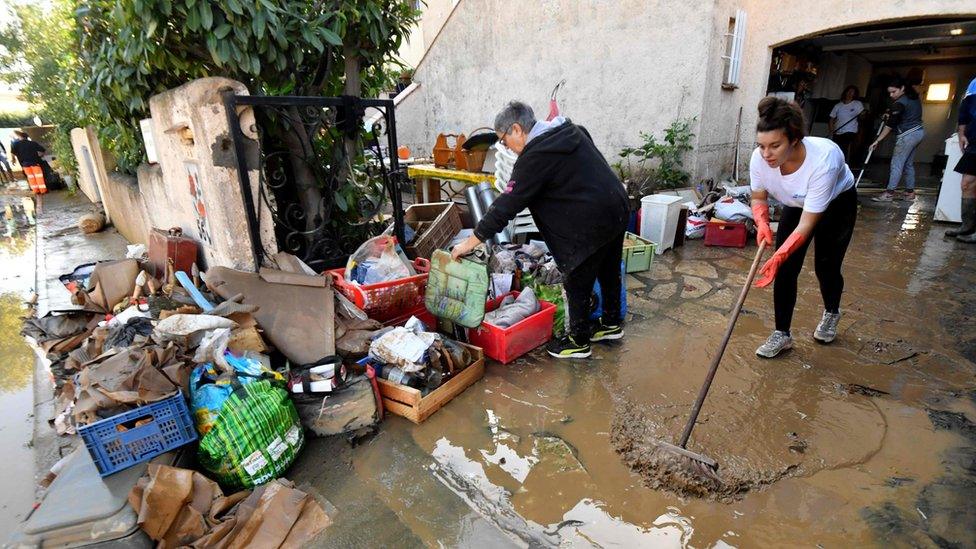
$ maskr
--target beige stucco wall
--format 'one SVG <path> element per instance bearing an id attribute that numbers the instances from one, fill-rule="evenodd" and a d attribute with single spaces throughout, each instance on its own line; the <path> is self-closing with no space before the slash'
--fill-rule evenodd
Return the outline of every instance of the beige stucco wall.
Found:
<path id="1" fill-rule="evenodd" d="M 711 4 L 704 3 L 689 10 L 687 3 L 670 0 L 651 3 L 641 0 L 550 0 L 534 2 L 507 0 L 461 0 L 414 75 L 420 87 L 397 108 L 398 140 L 420 154 L 428 153 L 438 132 L 468 132 L 480 126 L 490 126 L 497 111 L 510 99 L 520 99 L 532 105 L 541 119 L 547 114 L 550 91 L 559 80 L 567 80 L 559 98 L 562 113 L 588 128 L 598 146 L 612 163 L 621 147 L 637 144 L 639 130 L 659 133 L 677 116 L 691 116 L 700 113 L 703 91 L 703 61 L 711 40 Z"/>
<path id="2" fill-rule="evenodd" d="M 732 7 L 737 6 L 747 10 L 749 21 L 743 55 L 742 82 L 740 89 L 733 92 L 724 91 L 719 86 L 707 85 L 702 118 L 709 121 L 698 145 L 703 152 L 697 158 L 698 175 L 711 178 L 731 171 L 732 146 L 720 146 L 724 134 L 732 134 L 739 105 L 743 105 L 743 141 L 740 155 L 746 163 L 753 146 L 753 130 L 756 118 L 755 106 L 765 94 L 772 48 L 797 39 L 847 27 L 924 17 L 976 16 L 976 1 L 966 0 L 825 0 L 805 4 L 801 7 L 792 2 L 773 2 L 765 0 L 741 0 L 737 3 L 727 2 Z M 728 15 L 716 9 L 716 18 L 727 20 Z M 714 62 L 709 72 L 721 71 L 721 64 Z M 720 5 L 727 3 L 723 0 L 716 3 Z"/>
<path id="3" fill-rule="evenodd" d="M 224 78 L 203 78 L 150 98 L 153 134 L 159 163 L 140 165 L 136 177 L 113 173 L 110 166 L 96 171 L 100 195 L 113 224 L 131 242 L 147 243 L 151 228 L 167 229 L 177 227 L 200 244 L 203 267 L 219 265 L 246 270 L 255 270 L 242 194 L 238 176 L 238 167 L 221 93 L 228 90 L 238 94 L 248 94 L 243 84 Z M 271 255 L 277 251 L 270 214 L 266 207 L 259 208 L 262 245 Z M 257 141 L 248 139 L 245 148 L 253 196 L 257 197 Z M 78 129 L 73 135 L 77 157 L 81 166 L 80 145 L 87 144 L 97 150 L 97 138 Z M 255 135 L 246 127 L 254 121 L 245 108 L 241 117 L 245 135 Z M 82 169 L 82 182 L 88 177 Z"/>
<path id="4" fill-rule="evenodd" d="M 244 85 L 234 80 L 213 77 L 199 79 L 152 97 L 149 103 L 159 165 L 141 167 L 139 173 L 140 183 L 154 226 L 159 228 L 178 227 L 201 243 L 204 263 L 208 266 L 218 265 L 247 270 L 255 269 L 235 156 L 222 96 L 226 90 L 242 96 L 249 93 Z M 250 141 L 248 149 L 252 195 L 257 200 L 257 141 Z M 277 251 L 270 221 L 265 211 L 262 238 L 265 248 L 273 254 Z M 143 185 L 143 181 L 152 181 L 161 177 L 162 185 Z"/>
<path id="5" fill-rule="evenodd" d="M 455 6 L 459 3 L 458 0 L 424 0 L 420 8 L 421 16 L 419 21 L 402 45 L 397 56 L 406 64 L 411 67 L 416 67 L 437 36 L 443 26 L 450 16 Z"/>
<path id="6" fill-rule="evenodd" d="M 397 108 L 399 141 L 422 155 L 431 148 L 437 132 L 470 130 L 490 123 L 498 109 L 511 97 L 526 100 L 544 117 L 550 90 L 561 78 L 568 80 L 559 101 L 565 115 L 588 127 L 601 150 L 614 163 L 621 147 L 636 144 L 641 130 L 659 134 L 677 116 L 697 116 L 695 151 L 688 156 L 688 164 L 698 178 L 718 178 L 731 174 L 737 113 L 743 107 L 740 160 L 745 165 L 752 150 L 756 105 L 765 93 L 772 48 L 783 43 L 832 30 L 889 20 L 976 14 L 976 2 L 969 0 L 829 0 L 802 4 L 761 0 L 713 0 L 691 4 L 674 0 L 645 1 L 629 0 L 544 0 L 533 2 L 510 0 L 460 0 L 418 68 L 414 79 L 422 86 Z M 739 89 L 723 90 L 725 38 L 729 19 L 741 7 L 748 17 Z M 452 0 L 431 0 L 434 10 L 453 4 Z"/>

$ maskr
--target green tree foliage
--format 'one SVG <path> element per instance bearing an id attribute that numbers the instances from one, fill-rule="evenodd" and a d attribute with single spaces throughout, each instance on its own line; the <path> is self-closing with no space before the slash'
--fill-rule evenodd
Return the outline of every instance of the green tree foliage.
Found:
<path id="1" fill-rule="evenodd" d="M 252 94 L 341 95 L 349 79 L 362 83 L 350 92 L 368 96 L 388 87 L 391 78 L 385 69 L 419 15 L 404 0 L 220 0 L 79 0 L 80 52 L 85 79 L 80 86 L 84 109 L 97 123 L 107 147 L 116 155 L 120 168 L 131 172 L 144 158 L 136 120 L 148 116 L 148 97 L 202 76 L 224 76 L 245 82 Z M 351 61 L 359 70 L 347 75 L 346 65 Z"/>
<path id="2" fill-rule="evenodd" d="M 0 72 L 6 80 L 19 84 L 29 102 L 38 107 L 38 114 L 44 123 L 58 125 L 58 130 L 52 135 L 52 150 L 63 172 L 75 174 L 77 167 L 70 141 L 70 130 L 82 123 L 78 107 L 79 67 L 75 36 L 74 2 L 70 0 L 53 0 L 46 11 L 36 4 L 22 3 L 13 5 L 13 19 L 0 32 Z M 30 122 L 18 126 L 34 124 Z"/>
<path id="3" fill-rule="evenodd" d="M 32 115 L 25 111 L 4 111 L 0 113 L 0 128 L 13 128 L 33 125 Z"/>

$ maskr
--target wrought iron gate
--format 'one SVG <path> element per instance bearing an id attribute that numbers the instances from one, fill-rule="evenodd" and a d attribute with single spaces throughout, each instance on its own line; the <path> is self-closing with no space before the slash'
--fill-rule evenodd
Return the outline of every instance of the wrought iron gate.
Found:
<path id="1" fill-rule="evenodd" d="M 394 105 L 392 100 L 351 97 L 250 96 L 226 93 L 224 100 L 233 140 L 250 241 L 256 265 L 261 266 L 267 256 L 260 235 L 260 209 L 263 205 L 271 212 L 278 249 L 294 254 L 318 272 L 345 264 L 346 259 L 365 238 L 377 235 L 389 226 L 389 221 L 377 218 L 387 209 L 393 216 L 395 236 L 403 243 L 403 209 L 400 188 L 407 180 L 398 163 Z M 252 185 L 247 152 L 249 139 L 242 130 L 239 109 L 242 105 L 252 107 L 254 114 L 253 136 L 258 142 L 257 185 Z M 376 121 L 367 128 L 363 126 L 367 115 Z"/>

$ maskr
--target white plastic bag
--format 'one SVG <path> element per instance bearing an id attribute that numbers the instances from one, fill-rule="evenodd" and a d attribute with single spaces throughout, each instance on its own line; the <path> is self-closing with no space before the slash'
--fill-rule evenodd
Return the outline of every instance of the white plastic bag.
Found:
<path id="1" fill-rule="evenodd" d="M 704 237 L 706 228 L 708 221 L 707 217 L 693 214 L 687 217 L 685 236 L 686 239 L 699 239 Z"/>
<path id="2" fill-rule="evenodd" d="M 365 241 L 350 258 L 345 271 L 345 279 L 363 284 L 372 284 L 394 280 L 410 276 L 410 270 L 397 253 L 395 238 L 388 236 L 379 236 Z"/>
<path id="3" fill-rule="evenodd" d="M 715 215 L 718 219 L 729 222 L 743 222 L 747 220 L 753 220 L 753 215 L 750 207 L 730 196 L 727 196 L 720 199 L 716 204 L 714 209 Z"/>

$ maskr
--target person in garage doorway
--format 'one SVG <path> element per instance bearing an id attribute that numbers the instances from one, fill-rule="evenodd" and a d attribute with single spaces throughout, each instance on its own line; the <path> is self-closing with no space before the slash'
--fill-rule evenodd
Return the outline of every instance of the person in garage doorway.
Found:
<path id="1" fill-rule="evenodd" d="M 752 208 L 757 229 L 757 243 L 772 245 L 774 240 L 769 221 L 768 197 L 772 196 L 784 205 L 775 238 L 776 252 L 759 270 L 762 276 L 755 285 L 764 288 L 775 281 L 773 294 L 776 328 L 756 352 L 759 357 L 772 358 L 793 346 L 791 324 L 797 296 L 797 281 L 810 240 L 815 241 L 815 270 L 824 304 L 823 315 L 813 334 L 814 340 L 826 344 L 835 340 L 841 315 L 839 307 L 844 284 L 841 268 L 853 232 L 857 211 L 857 197 L 854 178 L 838 145 L 826 138 L 804 137 L 804 116 L 797 105 L 774 97 L 767 97 L 760 101 L 756 140 L 758 145 L 750 160 L 750 183 L 752 191 Z"/>
<path id="2" fill-rule="evenodd" d="M 841 97 L 841 101 L 834 106 L 830 113 L 828 124 L 829 134 L 833 140 L 841 148 L 846 162 L 850 162 L 851 150 L 859 133 L 859 119 L 865 111 L 863 103 L 858 100 L 859 92 L 857 86 L 849 85 L 844 90 Z"/>
<path id="3" fill-rule="evenodd" d="M 968 243 L 976 243 L 976 77 L 969 84 L 959 110 L 957 131 L 962 155 L 954 170 L 962 175 L 961 186 L 961 210 L 962 224 L 958 229 L 946 231 L 946 236 Z"/>
<path id="4" fill-rule="evenodd" d="M 591 342 L 623 338 L 621 311 L 621 267 L 624 232 L 629 218 L 629 204 L 625 189 L 585 129 L 562 117 L 557 117 L 550 121 L 537 121 L 531 107 L 513 100 L 495 118 L 494 129 L 502 143 L 518 155 L 507 190 L 495 200 L 470 237 L 453 248 L 452 254 L 456 259 L 491 238 L 527 207 L 563 275 L 569 325 L 569 334 L 551 341 L 547 348 L 549 354 L 558 358 L 585 358 L 591 355 Z M 603 316 L 595 326 L 590 325 L 590 298 L 597 279 L 602 293 Z"/>
<path id="5" fill-rule="evenodd" d="M 915 200 L 915 172 L 914 165 L 915 153 L 925 134 L 922 123 L 922 105 L 917 92 L 906 80 L 896 77 L 888 84 L 887 91 L 894 103 L 889 109 L 890 115 L 880 135 L 869 147 L 872 151 L 893 132 L 896 134 L 896 141 L 890 164 L 890 170 L 887 188 L 882 194 L 871 199 L 878 202 L 890 202 L 897 197 L 895 191 L 900 181 L 904 179 L 905 189 L 904 200 Z"/>

